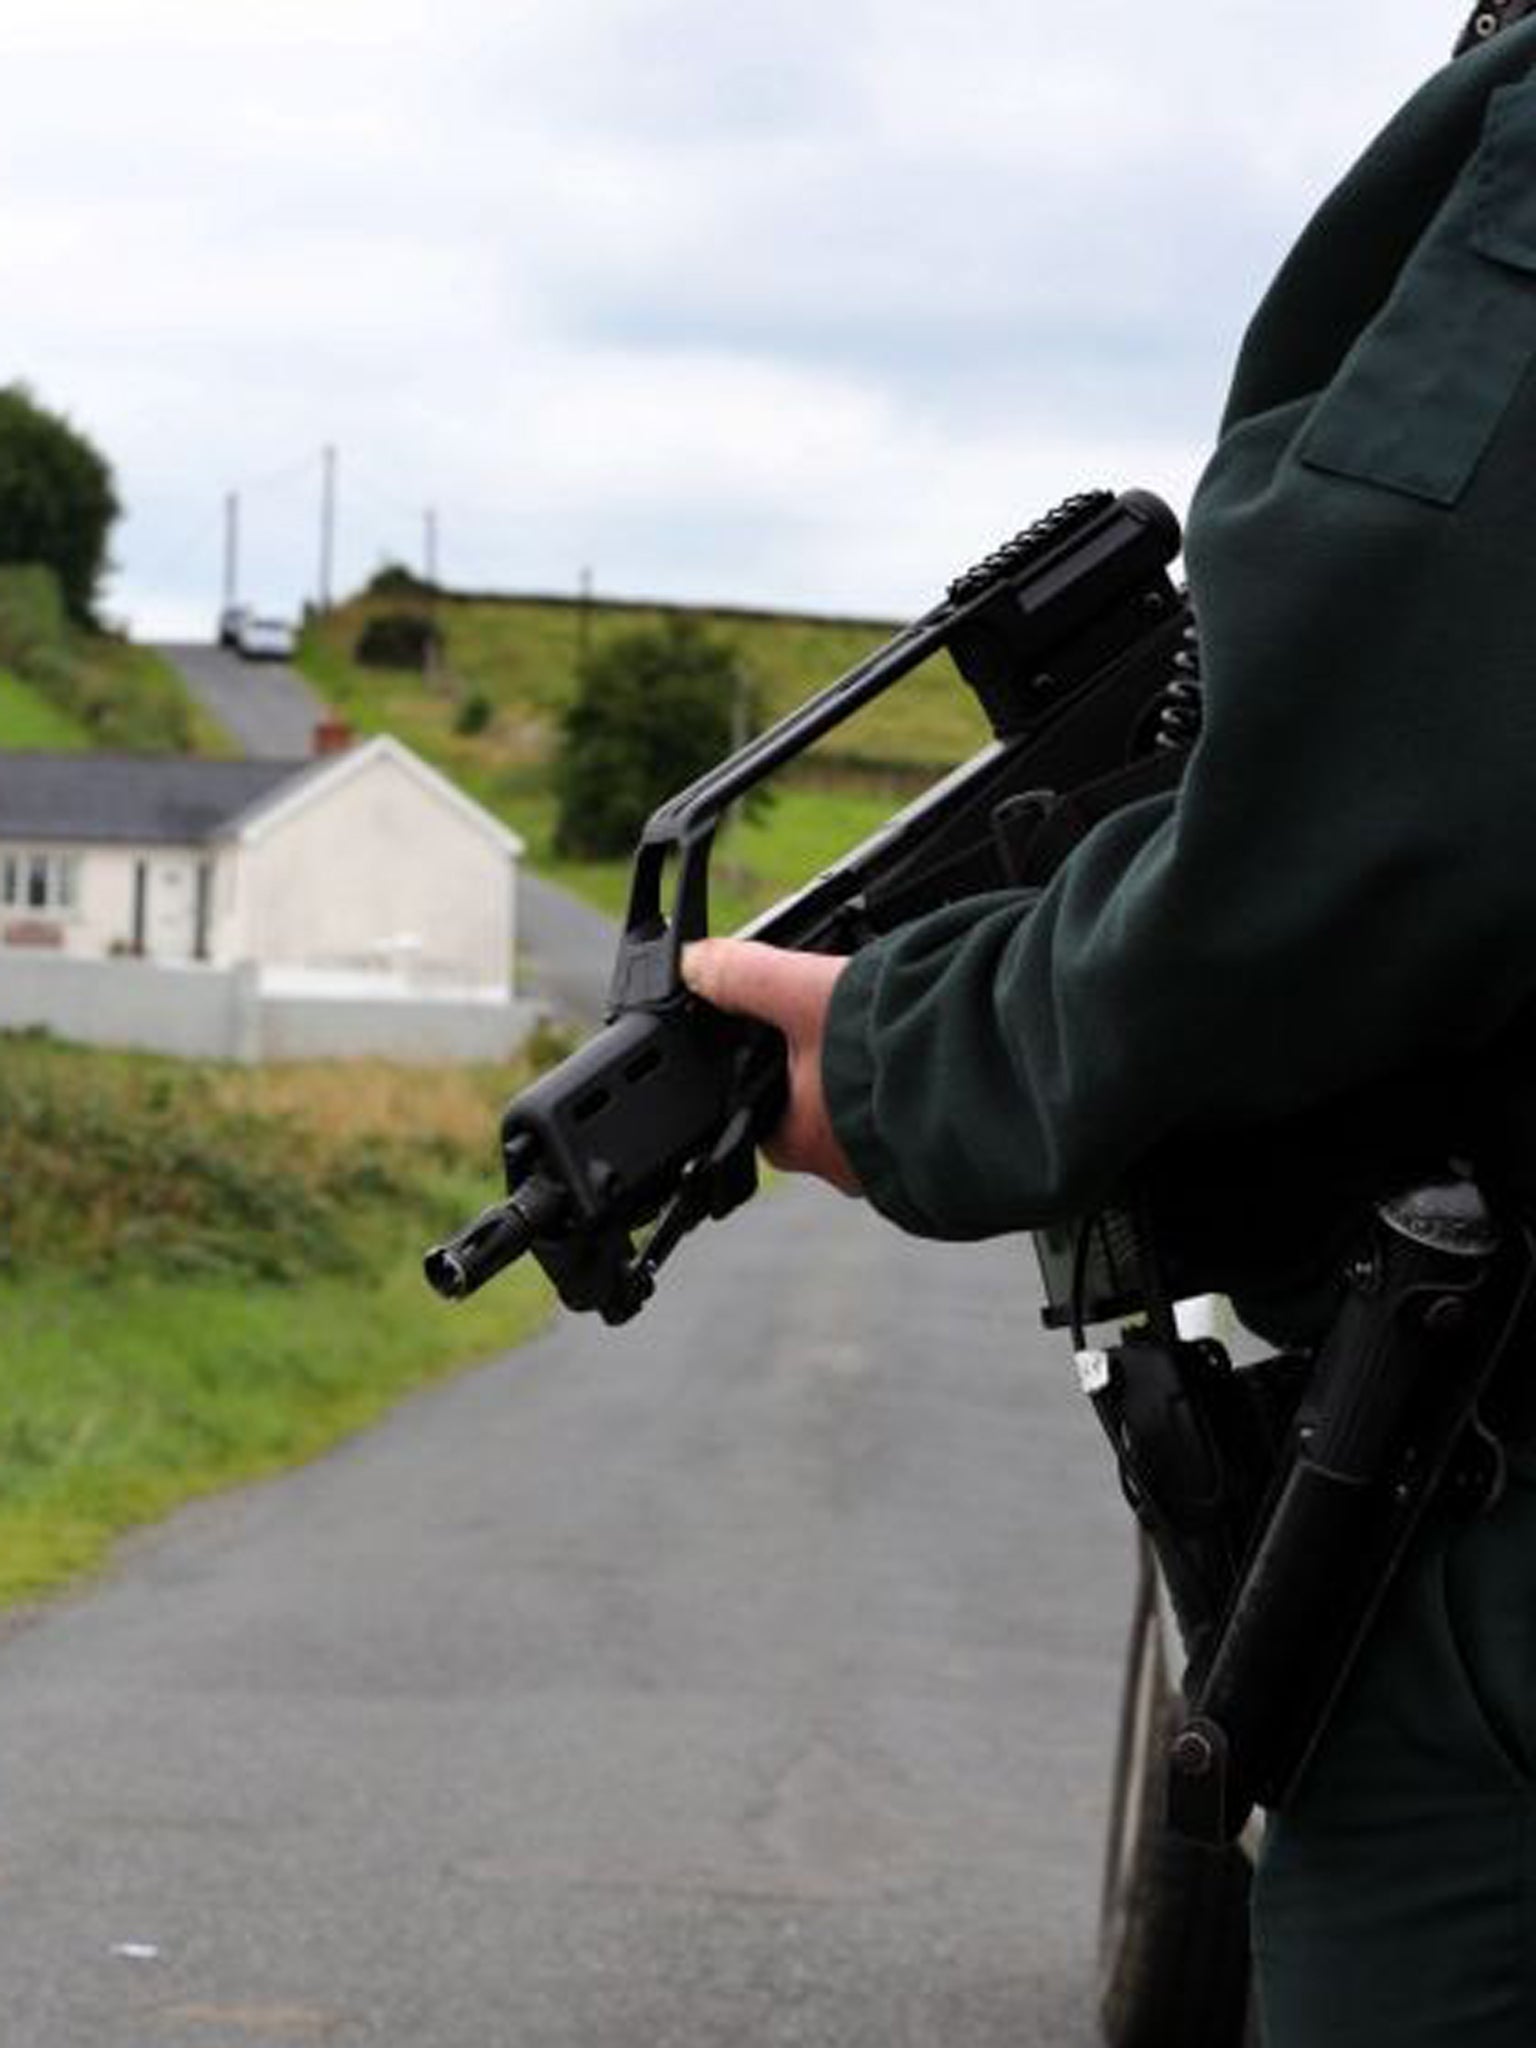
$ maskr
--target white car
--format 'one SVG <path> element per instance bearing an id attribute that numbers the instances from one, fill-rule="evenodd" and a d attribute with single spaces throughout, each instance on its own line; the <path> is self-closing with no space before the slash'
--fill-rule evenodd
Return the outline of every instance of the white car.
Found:
<path id="1" fill-rule="evenodd" d="M 289 622 L 273 618 L 248 615 L 235 624 L 234 641 L 237 652 L 245 659 L 289 660 L 294 655 L 297 645 L 297 632 Z"/>

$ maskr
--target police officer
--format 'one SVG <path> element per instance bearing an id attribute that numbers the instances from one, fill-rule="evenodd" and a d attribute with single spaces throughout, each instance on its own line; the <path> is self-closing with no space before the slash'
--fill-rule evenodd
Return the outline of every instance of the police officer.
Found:
<path id="1" fill-rule="evenodd" d="M 1535 0 L 1490 1 L 1467 28 L 1458 60 L 1430 80 L 1370 147 L 1304 232 L 1257 312 L 1241 350 L 1216 450 L 1188 514 L 1186 564 L 1202 642 L 1206 723 L 1178 793 L 1137 803 L 1097 826 L 1035 904 L 1005 893 L 945 908 L 841 962 L 713 939 L 689 950 L 684 973 L 706 1000 L 778 1024 L 790 1047 L 792 1097 L 771 1156 L 866 1196 L 905 1230 L 946 1239 L 1033 1228 L 1092 1211 L 1139 1162 L 1182 1141 L 1291 1123 L 1392 1079 L 1536 1053 L 1536 41 Z M 1256 1948 L 1267 2048 L 1531 2048 L 1536 2041 L 1536 1455 L 1515 1444 L 1501 1504 L 1472 1525 L 1437 1521 L 1419 1542 L 1297 1799 L 1270 1823 L 1255 1894 Z"/>

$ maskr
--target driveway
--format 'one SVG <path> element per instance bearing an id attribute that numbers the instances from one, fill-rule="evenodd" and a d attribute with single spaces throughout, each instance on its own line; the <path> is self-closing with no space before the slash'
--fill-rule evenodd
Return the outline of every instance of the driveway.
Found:
<path id="1" fill-rule="evenodd" d="M 299 760 L 311 755 L 315 725 L 326 716 L 326 707 L 307 681 L 294 668 L 279 662 L 245 660 L 218 644 L 160 643 L 155 650 L 178 670 L 193 695 L 247 755 L 260 758 Z"/>
<path id="2" fill-rule="evenodd" d="M 518 877 L 518 916 L 519 986 L 530 989 L 565 1021 L 588 1028 L 600 1022 L 605 1012 L 619 929 L 616 922 L 522 865 Z"/>

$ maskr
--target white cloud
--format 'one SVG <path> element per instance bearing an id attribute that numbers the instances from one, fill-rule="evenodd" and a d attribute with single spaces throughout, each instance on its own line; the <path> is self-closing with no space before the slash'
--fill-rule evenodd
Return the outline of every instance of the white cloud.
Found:
<path id="1" fill-rule="evenodd" d="M 1303 216 L 1361 143 L 1450 44 L 1456 10 L 1417 0 L 1369 15 L 1313 0 L 1226 5 L 1110 0 L 1077 12 L 1038 0 L 783 0 L 772 10 L 722 10 L 716 0 L 437 0 L 54 1 L 0 27 L 7 105 L 0 137 L 0 293 L 8 312 L 0 377 L 22 376 L 93 434 L 116 464 L 127 504 L 115 602 L 147 627 L 216 602 L 222 494 L 242 485 L 251 597 L 292 604 L 313 585 L 320 446 L 341 449 L 343 579 L 420 545 L 422 508 L 438 509 L 446 573 L 472 583 L 572 585 L 585 563 L 611 588 L 869 610 L 924 603 L 962 558 L 1083 480 L 1143 481 L 1182 497 L 1203 453 L 1245 310 Z"/>

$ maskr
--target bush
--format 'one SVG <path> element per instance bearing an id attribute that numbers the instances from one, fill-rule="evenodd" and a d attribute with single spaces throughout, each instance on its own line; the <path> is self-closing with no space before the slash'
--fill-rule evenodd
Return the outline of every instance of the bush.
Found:
<path id="1" fill-rule="evenodd" d="M 81 625 L 92 622 L 99 583 L 105 568 L 108 535 L 120 509 L 110 468 L 95 448 L 63 418 L 38 404 L 23 384 L 0 387 L 0 564 L 43 564 L 54 572 L 68 615 Z"/>
<path id="2" fill-rule="evenodd" d="M 630 852 L 655 806 L 718 761 L 730 749 L 735 698 L 741 685 L 734 647 L 711 635 L 695 620 L 675 615 L 658 628 L 639 628 L 609 640 L 586 656 L 578 670 L 576 695 L 564 718 L 554 777 L 558 806 L 555 842 L 560 854 L 601 859 Z"/>
<path id="3" fill-rule="evenodd" d="M 286 1280 L 304 1272 L 345 1270 L 356 1261 L 344 1207 L 315 1168 L 316 1145 L 293 1125 L 217 1107 L 198 1068 L 177 1072 L 168 1063 L 97 1059 L 7 1036 L 0 1038 L 0 1272 L 13 1274 L 61 1263 L 92 1279 L 125 1268 L 179 1275 L 222 1273 Z"/>
<path id="4" fill-rule="evenodd" d="M 365 623 L 355 642 L 354 657 L 359 664 L 368 667 L 423 672 L 441 652 L 442 642 L 438 629 L 431 619 L 418 612 L 386 611 L 373 614 Z"/>
<path id="5" fill-rule="evenodd" d="M 494 708 L 488 696 L 483 691 L 474 691 L 466 697 L 460 705 L 454 720 L 454 731 L 462 736 L 471 737 L 484 733 L 492 721 Z"/>
<path id="6" fill-rule="evenodd" d="M 422 598 L 433 594 L 434 586 L 419 576 L 406 565 L 397 562 L 384 564 L 369 579 L 364 589 L 367 596 L 393 598 Z"/>

